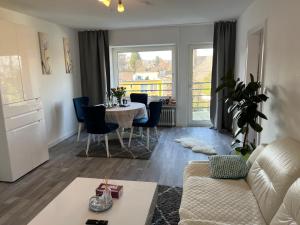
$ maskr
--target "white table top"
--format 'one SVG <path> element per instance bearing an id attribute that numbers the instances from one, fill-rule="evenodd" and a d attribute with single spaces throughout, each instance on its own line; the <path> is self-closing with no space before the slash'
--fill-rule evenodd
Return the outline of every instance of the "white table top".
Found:
<path id="1" fill-rule="evenodd" d="M 157 183 L 148 182 L 124 181 L 122 180 L 109 180 L 109 183 L 123 185 L 123 194 L 120 199 L 114 199 L 112 208 L 106 212 L 100 213 L 91 212 L 88 208 L 89 198 L 95 195 L 95 190 L 102 181 L 100 179 L 84 178 L 77 178 L 68 186 L 51 202 L 28 224 L 31 225 L 84 225 L 87 219 L 107 220 L 109 221 L 108 225 L 146 225 L 149 221 L 149 216 L 151 216 L 156 199 L 157 189 Z"/>
<path id="2" fill-rule="evenodd" d="M 126 107 L 118 107 L 108 108 L 107 107 L 106 112 L 115 112 L 128 111 L 142 109 L 146 108 L 145 104 L 134 102 L 128 102 L 128 106 Z"/>

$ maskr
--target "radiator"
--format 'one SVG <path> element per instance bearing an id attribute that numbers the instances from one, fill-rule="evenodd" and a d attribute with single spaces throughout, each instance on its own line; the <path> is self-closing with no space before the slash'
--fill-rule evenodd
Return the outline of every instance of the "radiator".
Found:
<path id="1" fill-rule="evenodd" d="M 171 127 L 175 127 L 176 125 L 176 107 L 163 107 L 161 113 L 160 117 L 160 121 L 158 125 L 158 126 Z"/>

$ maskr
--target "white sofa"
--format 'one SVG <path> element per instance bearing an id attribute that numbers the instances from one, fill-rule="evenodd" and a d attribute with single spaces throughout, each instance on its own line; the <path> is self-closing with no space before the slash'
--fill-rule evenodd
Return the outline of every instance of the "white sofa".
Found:
<path id="1" fill-rule="evenodd" d="M 209 171 L 208 162 L 191 162 L 186 168 L 184 174 L 183 195 L 179 212 L 180 216 L 180 221 L 179 225 L 264 225 L 268 224 L 273 225 L 300 225 L 300 180 L 296 181 L 300 176 L 300 143 L 292 139 L 286 138 L 274 142 L 266 146 L 259 146 L 250 157 L 248 161 L 252 165 L 246 179 L 234 180 L 229 180 L 213 179 L 209 177 Z"/>

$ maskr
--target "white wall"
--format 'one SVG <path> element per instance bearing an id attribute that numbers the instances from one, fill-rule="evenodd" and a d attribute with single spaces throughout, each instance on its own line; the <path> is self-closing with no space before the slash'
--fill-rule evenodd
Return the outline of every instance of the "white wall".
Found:
<path id="1" fill-rule="evenodd" d="M 270 98 L 264 106 L 263 112 L 268 116 L 269 120 L 263 122 L 264 130 L 261 137 L 261 141 L 267 143 L 279 137 L 289 136 L 294 138 L 300 140 L 300 134 L 299 130 L 300 124 L 300 105 L 299 101 L 300 97 L 300 90 L 299 86 L 300 82 L 300 25 L 299 27 L 300 16 L 299 12 L 300 6 L 300 0 L 256 0 L 243 14 L 239 19 L 238 24 L 237 64 L 236 73 L 243 78 L 245 77 L 245 71 L 247 36 L 248 31 L 263 24 L 267 21 L 266 32 L 266 54 L 264 72 L 265 82 L 264 84 L 268 91 L 267 94 Z"/>
<path id="2" fill-rule="evenodd" d="M 49 47 L 52 59 L 52 67 L 53 71 L 51 75 L 42 75 L 42 71 L 39 77 L 40 92 L 45 114 L 46 128 L 49 146 L 52 146 L 65 138 L 76 132 L 77 123 L 76 122 L 72 100 L 73 96 L 80 96 L 81 92 L 80 81 L 79 52 L 78 48 L 77 31 L 26 15 L 13 11 L 2 8 L 0 8 L 0 19 L 29 26 L 33 28 L 37 31 L 48 33 L 50 46 Z M 70 37 L 70 45 L 72 53 L 72 60 L 74 65 L 72 74 L 66 74 L 65 69 L 63 45 L 62 37 Z"/>
<path id="3" fill-rule="evenodd" d="M 177 78 L 177 88 L 176 92 L 177 100 L 177 126 L 188 126 L 188 95 L 189 91 L 188 86 L 188 78 L 190 70 L 189 65 L 189 45 L 211 43 L 212 45 L 213 39 L 213 24 L 205 24 L 203 25 L 190 25 L 180 26 L 160 27 L 148 28 L 126 29 L 114 30 L 110 31 L 110 46 L 122 46 L 143 45 L 176 44 L 177 62 L 177 72 L 176 70 Z"/>

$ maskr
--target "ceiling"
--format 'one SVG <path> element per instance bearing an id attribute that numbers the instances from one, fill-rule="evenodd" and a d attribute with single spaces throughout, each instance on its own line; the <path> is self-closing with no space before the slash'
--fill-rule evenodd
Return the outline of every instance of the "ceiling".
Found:
<path id="1" fill-rule="evenodd" d="M 117 0 L 112 0 L 111 8 L 107 8 L 97 0 L 0 0 L 0 6 L 21 12 L 57 23 L 80 29 L 94 29 L 98 28 L 107 29 L 113 29 L 135 27 L 144 27 L 170 25 L 209 23 L 219 20 L 237 18 L 250 4 L 254 0 L 123 0 L 126 10 L 123 14 L 117 13 L 116 8 Z"/>

